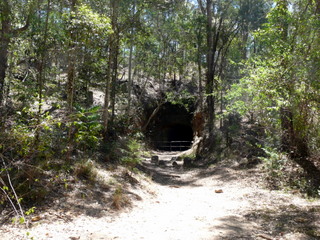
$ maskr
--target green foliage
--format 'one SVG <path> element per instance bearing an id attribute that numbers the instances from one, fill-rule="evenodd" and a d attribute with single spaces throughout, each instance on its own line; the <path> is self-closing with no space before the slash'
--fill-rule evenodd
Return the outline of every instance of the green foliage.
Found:
<path id="1" fill-rule="evenodd" d="M 77 148 L 84 150 L 95 150 L 99 148 L 99 144 L 102 138 L 102 134 L 101 134 L 103 127 L 100 121 L 101 116 L 99 110 L 100 112 L 100 107 L 93 107 L 89 109 L 85 109 L 78 106 L 76 113 L 72 115 L 73 122 L 72 120 L 71 125 L 75 127 L 74 134 L 75 141 L 77 144 Z"/>
<path id="2" fill-rule="evenodd" d="M 254 34 L 255 41 L 259 43 L 260 51 L 253 56 L 247 63 L 245 71 L 243 72 L 244 76 L 238 84 L 234 84 L 228 94 L 227 98 L 230 102 L 228 109 L 230 111 L 238 111 L 241 115 L 250 114 L 254 114 L 257 121 L 271 128 L 281 130 L 280 108 L 289 108 L 293 115 L 293 125 L 295 134 L 306 141 L 311 149 L 315 149 L 319 147 L 319 135 L 317 136 L 319 125 L 319 103 L 314 100 L 320 96 L 319 87 L 317 86 L 319 73 L 318 61 L 313 58 L 313 53 L 319 51 L 318 45 L 312 40 L 320 31 L 319 26 L 314 25 L 314 21 L 315 17 L 310 5 L 305 5 L 305 2 L 295 3 L 290 7 L 283 4 L 280 0 L 268 15 L 268 23 L 261 29 L 256 31 Z"/>
<path id="3" fill-rule="evenodd" d="M 263 148 L 263 149 L 268 156 L 266 157 L 261 157 L 260 159 L 264 162 L 266 169 L 270 171 L 272 175 L 276 175 L 280 173 L 285 164 L 287 160 L 285 154 L 279 153 L 276 149 L 268 148 Z"/>
<path id="4" fill-rule="evenodd" d="M 85 46 L 100 46 L 105 43 L 107 37 L 111 32 L 111 26 L 109 18 L 94 11 L 90 6 L 85 4 L 80 4 L 77 8 L 75 12 L 71 12 L 71 15 L 67 14 L 65 16 L 67 23 L 71 18 L 68 31 L 72 33 L 76 33 L 78 37 L 77 36 L 78 41 L 74 42 L 77 44 L 81 43 Z"/>
<path id="5" fill-rule="evenodd" d="M 269 147 L 263 148 L 263 149 L 268 156 L 259 158 L 263 161 L 263 166 L 266 171 L 267 175 L 267 182 L 271 188 L 292 191 L 292 190 L 297 191 L 297 190 L 301 193 L 305 194 L 310 197 L 319 197 L 319 189 L 316 189 L 312 184 L 310 180 L 303 170 L 289 160 L 285 153 L 281 153 L 279 150 Z"/>
<path id="6" fill-rule="evenodd" d="M 126 166 L 133 168 L 139 163 L 140 163 L 142 159 L 141 160 L 140 153 L 141 149 L 141 145 L 137 140 L 133 139 L 129 139 L 126 144 L 126 146 L 122 149 L 120 149 L 120 151 L 122 155 L 120 159 L 120 162 Z"/>
<path id="7" fill-rule="evenodd" d="M 24 158 L 45 159 L 49 159 L 53 156 L 55 151 L 54 146 L 56 143 L 55 135 L 58 133 L 62 134 L 62 132 L 56 132 L 57 130 L 54 126 L 60 121 L 53 120 L 51 116 L 47 115 L 43 116 L 41 123 L 39 124 L 35 114 L 33 110 L 25 108 L 21 111 L 17 111 L 16 124 L 6 129 L 6 131 L 0 138 L 0 146 L 2 142 L 2 147 L 6 152 L 7 156 L 10 153 L 14 155 Z"/>
<path id="8" fill-rule="evenodd" d="M 165 93 L 166 95 L 166 102 L 168 102 L 174 105 L 180 105 L 182 106 L 189 111 L 193 106 L 195 104 L 196 98 L 194 94 L 192 94 L 186 90 L 181 91 L 183 92 L 169 92 L 169 91 Z"/>
<path id="9" fill-rule="evenodd" d="M 23 157 L 26 156 L 28 156 L 33 149 L 32 148 L 33 143 L 34 139 L 34 131 L 33 131 L 27 126 L 23 124 L 19 125 L 17 124 L 12 130 L 12 135 L 11 135 L 13 139 L 12 140 L 16 142 L 15 149 L 17 152 L 17 154 Z"/>
<path id="10" fill-rule="evenodd" d="M 36 208 L 37 207 L 33 207 L 31 208 L 25 212 L 25 215 L 28 216 L 34 213 Z"/>

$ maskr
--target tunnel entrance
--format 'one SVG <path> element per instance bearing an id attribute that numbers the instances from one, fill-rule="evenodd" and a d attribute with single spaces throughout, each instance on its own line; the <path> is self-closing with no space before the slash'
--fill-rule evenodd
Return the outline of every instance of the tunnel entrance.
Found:
<path id="1" fill-rule="evenodd" d="M 193 136 L 192 122 L 193 114 L 187 111 L 184 106 L 180 105 L 174 105 L 169 103 L 165 103 L 161 108 L 156 115 L 150 124 L 147 130 L 147 134 L 150 140 L 152 147 L 158 150 L 167 151 L 183 151 L 188 149 L 192 146 Z"/>

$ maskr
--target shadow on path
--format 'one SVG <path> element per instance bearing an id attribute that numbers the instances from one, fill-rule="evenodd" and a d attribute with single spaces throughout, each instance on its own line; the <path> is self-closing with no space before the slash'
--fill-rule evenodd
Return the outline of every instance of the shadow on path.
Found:
<path id="1" fill-rule="evenodd" d="M 289 205 L 282 205 L 276 208 L 262 209 L 255 209 L 245 215 L 245 218 L 250 221 L 253 221 L 257 223 L 265 229 L 272 233 L 272 235 L 277 236 L 290 232 L 300 233 L 308 237 L 309 240 L 316 239 L 320 239 L 320 224 L 319 220 L 320 212 L 320 205 L 302 207 L 291 204 Z"/>
<path id="2" fill-rule="evenodd" d="M 169 166 L 159 166 L 153 163 L 146 162 L 142 162 L 137 168 L 145 173 L 151 177 L 153 181 L 159 184 L 164 185 L 190 186 L 195 186 L 193 187 L 202 186 L 195 184 L 198 178 L 190 178 L 190 175 L 187 179 L 186 175 L 187 173 L 191 173 L 192 170 L 188 169 L 183 169 L 182 167 L 178 168 L 174 168 Z"/>

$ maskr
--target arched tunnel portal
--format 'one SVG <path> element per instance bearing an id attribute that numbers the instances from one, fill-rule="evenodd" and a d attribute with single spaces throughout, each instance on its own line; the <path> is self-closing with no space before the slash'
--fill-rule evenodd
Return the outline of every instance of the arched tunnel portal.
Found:
<path id="1" fill-rule="evenodd" d="M 166 102 L 159 110 L 150 123 L 147 130 L 147 135 L 150 141 L 152 146 L 156 149 L 166 151 L 181 151 L 186 150 L 190 148 L 193 140 L 193 131 L 192 124 L 193 114 L 189 111 L 182 105 L 167 103 Z"/>

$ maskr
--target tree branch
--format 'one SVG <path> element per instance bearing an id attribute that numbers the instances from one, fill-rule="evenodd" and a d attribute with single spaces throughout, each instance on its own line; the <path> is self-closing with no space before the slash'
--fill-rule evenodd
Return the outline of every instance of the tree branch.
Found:
<path id="1" fill-rule="evenodd" d="M 200 7 L 201 11 L 204 15 L 206 15 L 206 11 L 203 5 L 202 0 L 197 0 Z"/>
<path id="2" fill-rule="evenodd" d="M 28 13 L 25 25 L 23 27 L 16 29 L 12 30 L 12 35 L 15 37 L 21 33 L 25 31 L 29 28 L 30 24 L 30 20 L 33 13 L 33 12 L 35 1 L 34 1 L 30 4 Z"/>

